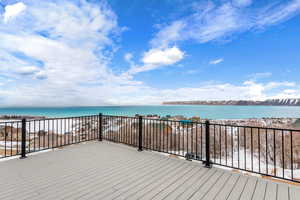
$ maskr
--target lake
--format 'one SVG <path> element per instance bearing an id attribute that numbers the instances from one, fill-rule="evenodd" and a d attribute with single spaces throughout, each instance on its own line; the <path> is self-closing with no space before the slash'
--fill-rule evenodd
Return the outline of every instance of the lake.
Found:
<path id="1" fill-rule="evenodd" d="M 189 117 L 196 116 L 200 116 L 201 118 L 218 119 L 236 119 L 253 118 L 274 117 L 279 118 L 283 117 L 300 118 L 300 107 L 292 106 L 235 106 L 195 105 L 152 105 L 150 106 L 105 106 L 83 107 L 24 107 L 4 108 L 0 108 L 0 115 L 29 115 L 53 117 L 63 117 L 74 116 L 91 115 L 100 113 L 112 115 L 118 115 L 133 116 L 136 114 L 140 114 L 144 115 L 149 114 L 157 114 L 162 116 L 169 115 L 181 115 Z"/>

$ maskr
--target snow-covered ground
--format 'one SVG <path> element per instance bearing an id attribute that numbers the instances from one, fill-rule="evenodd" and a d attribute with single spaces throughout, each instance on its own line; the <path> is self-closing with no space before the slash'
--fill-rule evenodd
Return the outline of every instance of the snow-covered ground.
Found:
<path id="1" fill-rule="evenodd" d="M 260 163 L 257 155 L 251 156 L 251 152 L 247 150 L 246 152 L 246 156 L 245 157 L 245 152 L 243 149 L 239 151 L 241 152 L 235 151 L 234 152 L 232 158 L 231 155 L 227 157 L 227 163 L 224 156 L 222 156 L 220 160 L 219 156 L 218 158 L 211 158 L 212 161 L 218 164 L 225 165 L 229 167 L 239 168 L 240 169 L 244 169 L 255 172 L 265 174 L 273 175 L 279 177 L 292 179 L 292 170 L 290 169 L 284 169 L 280 167 L 276 166 L 276 169 L 273 163 L 268 162 L 268 166 L 264 160 L 260 160 Z M 300 179 L 300 169 L 294 169 L 293 172 L 293 178 L 295 178 Z"/>
<path id="2" fill-rule="evenodd" d="M 0 141 L 0 148 L 3 147 L 7 146 L 5 147 L 10 148 L 12 148 L 18 145 L 20 146 L 21 144 L 21 142 L 9 141 L 4 142 L 6 141 Z"/>
<path id="3" fill-rule="evenodd" d="M 26 128 L 27 132 L 31 134 L 33 133 L 37 133 L 40 131 L 49 132 L 59 134 L 64 134 L 70 132 L 77 131 L 81 128 L 87 128 L 87 127 L 91 128 L 91 127 L 95 128 L 98 124 L 97 119 L 93 118 L 76 118 L 72 119 L 59 119 L 51 120 L 53 119 L 47 120 L 32 120 L 27 122 L 26 124 Z M 10 132 L 9 127 L 17 128 L 21 129 L 21 122 L 16 122 L 16 120 L 6 120 L 7 123 L 0 123 L 0 126 L 7 126 L 8 132 L 9 130 Z"/>

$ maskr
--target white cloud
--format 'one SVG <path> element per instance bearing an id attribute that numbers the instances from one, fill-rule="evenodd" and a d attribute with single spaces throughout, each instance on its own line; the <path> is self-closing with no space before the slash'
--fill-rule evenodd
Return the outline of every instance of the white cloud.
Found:
<path id="1" fill-rule="evenodd" d="M 4 21 L 6 23 L 10 20 L 16 17 L 22 13 L 26 8 L 26 5 L 24 3 L 20 2 L 18 2 L 18 3 L 10 5 L 5 6 Z"/>
<path id="2" fill-rule="evenodd" d="M 121 102 L 124 104 L 159 104 L 163 101 L 174 101 L 203 100 L 263 100 L 272 98 L 277 97 L 276 94 L 280 94 L 280 98 L 297 97 L 297 95 L 284 93 L 284 91 L 291 87 L 297 87 L 292 83 L 285 82 L 261 83 L 249 81 L 245 81 L 245 82 L 241 84 L 219 83 L 211 82 L 200 84 L 194 87 L 185 87 L 174 89 L 160 89 L 156 88 L 146 87 L 134 88 L 137 90 L 126 98 L 122 99 L 111 99 L 112 104 L 117 104 Z M 274 93 L 274 90 L 280 90 Z M 270 88 L 270 85 L 275 86 Z"/>
<path id="3" fill-rule="evenodd" d="M 134 56 L 130 53 L 126 53 L 124 56 L 125 61 L 130 62 L 131 62 L 131 61 L 133 57 Z"/>
<path id="4" fill-rule="evenodd" d="M 189 70 L 184 73 L 189 74 L 196 74 L 200 72 L 197 70 Z"/>
<path id="5" fill-rule="evenodd" d="M 153 48 L 158 47 L 166 47 L 179 41 L 192 40 L 202 43 L 218 40 L 228 39 L 228 37 L 234 34 L 254 29 L 261 29 L 268 26 L 273 25 L 288 19 L 296 14 L 300 12 L 300 0 L 285 1 L 281 3 L 272 3 L 266 6 L 253 9 L 246 7 L 251 4 L 251 0 L 235 0 L 234 2 L 228 1 L 223 1 L 219 4 L 216 4 L 211 1 L 204 2 L 200 2 L 198 6 L 195 6 L 195 10 L 191 15 L 182 17 L 173 21 L 162 27 L 151 41 Z"/>
<path id="6" fill-rule="evenodd" d="M 184 58 L 184 52 L 179 49 L 178 47 L 174 46 L 170 48 L 158 49 L 160 48 L 152 49 L 148 50 L 150 51 L 145 52 L 141 60 L 143 64 L 142 66 L 138 66 L 134 65 L 127 73 L 132 74 L 140 73 L 141 72 L 153 70 L 161 67 L 166 66 L 172 65 L 180 61 Z"/>
<path id="7" fill-rule="evenodd" d="M 300 98 L 300 90 L 298 89 L 286 89 L 271 97 L 269 98 L 272 99 L 279 99 L 294 98 Z"/>
<path id="8" fill-rule="evenodd" d="M 103 96 L 108 96 L 112 95 L 133 85 L 139 85 L 140 82 L 132 80 L 128 77 L 115 75 L 111 70 L 108 65 L 113 54 L 116 46 L 114 42 L 122 28 L 118 26 L 116 16 L 110 8 L 105 2 L 90 3 L 84 0 L 80 1 L 80 5 L 71 1 L 63 0 L 53 2 L 45 1 L 32 1 L 28 2 L 26 10 L 21 17 L 16 17 L 13 23 L 5 23 L 0 20 L 0 74 L 5 75 L 7 79 L 16 80 L 8 84 L 5 84 L 1 90 L 1 94 L 5 94 L 1 99 L 1 105 L 20 105 L 20 101 L 24 105 L 47 105 L 51 106 L 62 105 L 93 105 L 106 104 L 107 100 Z M 39 63 L 38 67 L 32 67 L 34 63 Z M 27 74 L 32 76 L 20 76 L 20 74 Z"/>
<path id="9" fill-rule="evenodd" d="M 156 26 L 160 29 L 150 41 L 151 49 L 146 53 L 142 59 L 145 65 L 141 67 L 131 67 L 131 72 L 136 73 L 155 69 L 159 66 L 165 66 L 169 59 L 163 55 L 162 49 L 168 49 L 172 46 L 176 45 L 180 42 L 188 40 L 194 40 L 200 43 L 205 43 L 217 40 L 223 40 L 234 34 L 255 29 L 260 29 L 283 21 L 288 19 L 300 11 L 300 0 L 294 0 L 287 2 L 272 4 L 266 6 L 253 9 L 249 9 L 249 6 L 253 3 L 252 0 L 225 0 L 217 4 L 212 1 L 202 1 L 192 7 L 195 7 L 191 14 L 172 21 L 165 25 Z M 209 62 L 209 64 L 218 64 L 224 61 L 220 58 Z M 183 55 L 179 60 L 182 60 Z"/>
<path id="10" fill-rule="evenodd" d="M 178 41 L 182 40 L 183 35 L 180 35 L 180 30 L 184 29 L 186 25 L 187 24 L 183 21 L 177 20 L 179 21 L 175 21 L 168 26 L 167 26 L 163 29 L 157 33 L 156 37 L 154 38 L 150 41 L 151 45 L 155 47 L 166 48 L 169 46 L 170 41 Z"/>
<path id="11" fill-rule="evenodd" d="M 256 25 L 261 28 L 263 28 L 266 26 L 273 25 L 288 19 L 292 17 L 300 12 L 300 0 L 292 0 L 288 2 L 281 4 L 274 4 L 267 7 L 260 11 L 259 15 L 256 19 L 257 24 Z"/>
<path id="12" fill-rule="evenodd" d="M 296 93 L 298 91 L 294 89 L 287 89 L 283 91 L 284 93 L 293 94 L 291 93 Z"/>
<path id="13" fill-rule="evenodd" d="M 263 72 L 259 73 L 255 73 L 248 76 L 252 79 L 251 80 L 257 81 L 255 80 L 271 77 L 272 75 L 272 73 L 270 72 Z"/>
<path id="14" fill-rule="evenodd" d="M 161 49 L 151 49 L 143 55 L 142 62 L 147 65 L 170 65 L 175 63 L 179 61 L 184 58 L 184 53 L 179 49 L 175 46 L 171 48 Z"/>
<path id="15" fill-rule="evenodd" d="M 252 81 L 246 81 L 243 83 L 248 94 L 248 99 L 257 100 L 262 100 L 266 98 L 266 94 L 265 96 L 264 92 L 266 90 L 266 86 L 262 84 L 257 83 Z"/>
<path id="16" fill-rule="evenodd" d="M 242 7 L 248 6 L 252 4 L 252 0 L 233 0 L 232 3 L 233 1 L 233 5 L 237 6 Z"/>
<path id="17" fill-rule="evenodd" d="M 270 81 L 272 82 L 268 82 L 265 86 L 266 89 L 272 89 L 280 87 L 294 87 L 297 85 L 293 82 L 290 82 L 286 81 L 280 82 Z"/>
<path id="18" fill-rule="evenodd" d="M 224 61 L 224 59 L 222 58 L 218 59 L 212 60 L 208 63 L 214 65 L 215 65 L 220 63 Z"/>
<path id="19" fill-rule="evenodd" d="M 111 58 L 117 46 L 115 42 L 122 28 L 117 24 L 117 17 L 108 5 L 102 2 L 94 4 L 89 1 L 81 0 L 79 5 L 71 1 L 62 0 L 53 2 L 45 1 L 29 1 L 26 5 L 26 12 L 22 12 L 22 17 L 15 17 L 12 24 L 0 20 L 0 74 L 5 77 L 6 82 L 1 80 L 0 98 L 1 105 L 12 106 L 16 105 L 29 106 L 100 105 L 117 104 L 141 104 L 160 103 L 167 100 L 236 99 L 257 99 L 275 96 L 274 90 L 278 90 L 279 94 L 290 95 L 295 94 L 291 90 L 299 91 L 298 86 L 289 82 L 279 82 L 259 83 L 253 80 L 241 84 L 221 83 L 211 83 L 201 84 L 191 87 L 172 89 L 162 89 L 150 87 L 139 81 L 134 80 L 133 76 L 137 73 L 177 64 L 185 57 L 185 53 L 174 43 L 181 40 L 194 39 L 201 42 L 210 41 L 223 35 L 229 30 L 234 30 L 243 19 L 235 22 L 235 13 L 228 4 L 219 7 L 213 4 L 202 7 L 202 11 L 198 11 L 189 17 L 191 21 L 185 18 L 172 22 L 172 26 L 163 28 L 151 42 L 151 48 L 141 57 L 141 64 L 137 65 L 132 62 L 133 58 L 131 53 L 124 55 L 124 59 L 131 63 L 131 67 L 128 72 L 120 75 L 114 73 L 109 66 Z M 199 23 L 188 27 L 199 20 L 203 22 L 203 29 Z M 228 26 L 221 27 L 222 21 Z M 22 73 L 29 74 L 23 77 Z M 193 33 L 194 28 L 199 28 Z M 227 10 L 232 12 L 226 13 Z"/>
<path id="20" fill-rule="evenodd" d="M 16 72 L 22 75 L 31 75 L 39 71 L 39 69 L 37 67 L 33 66 L 29 66 L 25 67 L 22 67 L 16 70 Z"/>
<path id="21" fill-rule="evenodd" d="M 40 71 L 36 73 L 35 74 L 35 78 L 38 79 L 46 79 L 47 77 L 47 75 L 45 71 Z"/>

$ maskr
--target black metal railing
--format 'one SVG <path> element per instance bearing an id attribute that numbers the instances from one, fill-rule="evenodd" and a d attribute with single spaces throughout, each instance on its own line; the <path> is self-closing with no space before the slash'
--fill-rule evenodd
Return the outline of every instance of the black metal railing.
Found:
<path id="1" fill-rule="evenodd" d="M 29 120 L 23 119 L 20 121 L 16 121 L 0 122 L 0 158 L 4 158 L 12 156 L 21 155 L 21 158 L 25 158 L 26 154 L 30 153 L 64 146 L 87 141 L 99 139 L 100 137 L 100 115 L 93 115 L 91 116 L 86 116 L 62 118 L 52 118 L 30 119 Z"/>
<path id="2" fill-rule="evenodd" d="M 216 124 L 211 124 L 210 129 L 212 133 L 209 137 L 213 137 L 213 143 L 210 144 L 212 159 L 212 163 L 219 165 L 256 173 L 267 176 L 271 176 L 288 180 L 299 181 L 299 176 L 300 162 L 299 158 L 300 146 L 296 145 L 300 143 L 300 131 L 298 130 L 285 129 L 244 126 L 239 126 Z"/>
<path id="3" fill-rule="evenodd" d="M 181 121 L 176 121 L 135 117 L 111 116 L 105 115 L 103 118 L 104 139 L 137 147 L 139 151 L 146 149 L 181 156 L 187 159 L 202 161 L 206 167 L 211 167 L 211 165 L 218 165 L 244 171 L 278 178 L 298 182 L 300 181 L 300 130 L 273 128 L 211 123 L 209 121 L 195 122 L 183 120 Z"/>
<path id="4" fill-rule="evenodd" d="M 145 150 L 151 150 L 183 157 L 190 160 L 195 160 L 202 161 L 206 167 L 211 167 L 211 165 L 218 165 L 235 169 L 288 180 L 298 182 L 300 181 L 300 130 L 246 126 L 212 123 L 208 121 L 195 122 L 183 120 L 184 121 L 176 121 L 138 117 L 113 116 L 100 114 L 98 115 L 61 118 L 48 118 L 14 121 L 0 122 L 0 158 L 4 158 L 12 156 L 20 155 L 21 158 L 25 158 L 26 154 L 92 140 L 106 140 L 121 143 L 135 147 L 140 151 Z"/>

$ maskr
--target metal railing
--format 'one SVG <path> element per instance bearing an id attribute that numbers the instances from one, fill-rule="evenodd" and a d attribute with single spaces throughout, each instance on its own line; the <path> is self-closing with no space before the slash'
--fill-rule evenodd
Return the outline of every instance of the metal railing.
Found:
<path id="1" fill-rule="evenodd" d="M 36 152 L 49 149 L 62 147 L 64 146 L 82 142 L 99 139 L 100 127 L 99 121 L 101 117 L 98 115 L 94 115 L 90 116 L 86 116 L 62 118 L 51 118 L 33 119 L 29 120 L 23 119 L 20 121 L 14 121 L 0 122 L 0 159 L 18 155 L 21 155 L 21 158 L 25 158 L 28 153 Z"/>
<path id="2" fill-rule="evenodd" d="M 261 127 L 211 123 L 208 121 L 199 122 L 185 121 L 176 121 L 138 117 L 113 116 L 100 114 L 98 115 L 62 118 L 48 118 L 16 121 L 0 122 L 0 158 L 4 158 L 19 155 L 23 158 L 29 153 L 50 149 L 92 140 L 106 140 L 121 143 L 135 147 L 140 151 L 144 150 L 151 150 L 175 155 L 185 157 L 186 159 L 202 161 L 207 168 L 213 165 L 218 165 L 235 169 L 297 182 L 300 182 L 300 130 Z"/>
<path id="3" fill-rule="evenodd" d="M 213 165 L 218 165 L 234 169 L 292 181 L 296 182 L 300 182 L 300 130 L 273 128 L 224 124 L 210 123 L 210 121 L 197 122 L 187 121 L 176 121 L 135 117 L 111 116 L 105 115 L 103 118 L 103 138 L 110 141 L 121 143 L 137 147 L 139 151 L 146 149 L 175 155 L 187 158 L 185 159 L 202 161 L 207 168 Z"/>

